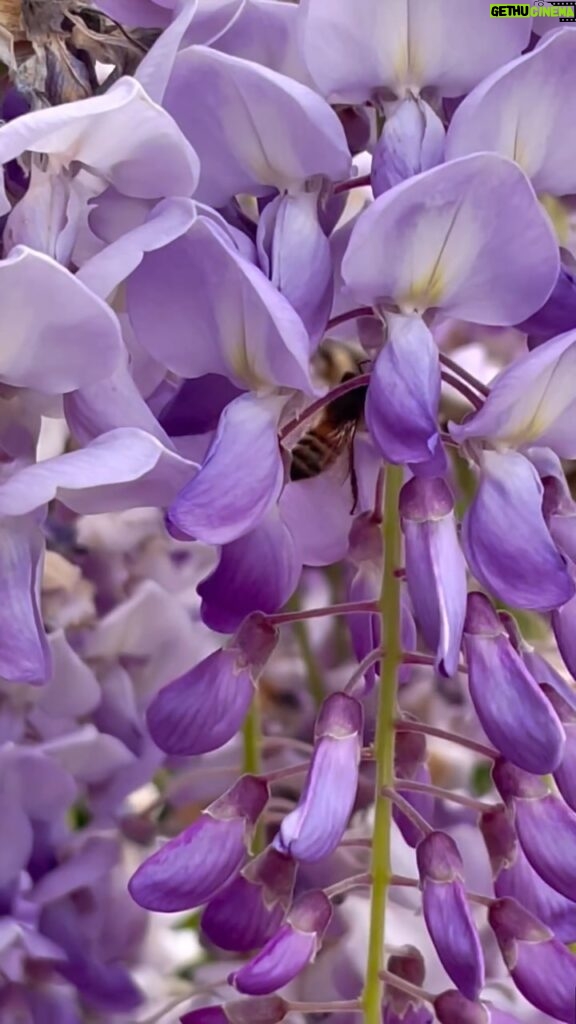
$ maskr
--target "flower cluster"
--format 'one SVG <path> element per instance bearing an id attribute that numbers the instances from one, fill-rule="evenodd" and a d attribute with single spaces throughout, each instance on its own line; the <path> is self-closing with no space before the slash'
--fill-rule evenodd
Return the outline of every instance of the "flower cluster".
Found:
<path id="1" fill-rule="evenodd" d="M 576 510 L 569 467 L 576 453 L 576 124 L 568 104 L 576 89 L 576 31 L 549 18 L 492 19 L 486 0 L 96 0 L 92 6 L 8 4 L 1 27 L 0 219 L 0 763 L 0 1019 L 28 1024 L 180 1020 L 185 1024 L 300 1024 L 326 1016 L 336 1024 L 574 1024 L 576 984 Z M 190 952 L 181 984 L 162 988 L 150 948 L 152 914 L 178 914 Z"/>

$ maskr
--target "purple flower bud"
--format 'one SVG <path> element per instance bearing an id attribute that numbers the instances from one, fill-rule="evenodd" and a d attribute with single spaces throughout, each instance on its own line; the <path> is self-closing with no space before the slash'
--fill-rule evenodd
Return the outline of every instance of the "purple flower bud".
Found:
<path id="1" fill-rule="evenodd" d="M 480 822 L 480 827 L 490 859 L 493 874 L 495 895 L 499 898 L 507 897 L 515 899 L 551 929 L 560 941 L 570 943 L 576 939 L 576 904 L 550 887 L 534 870 L 527 859 L 519 843 L 514 829 L 512 816 L 503 807 L 483 813 Z"/>
<path id="2" fill-rule="evenodd" d="M 464 631 L 464 643 L 468 666 L 470 695 L 484 731 L 494 745 L 507 759 L 527 771 L 543 774 L 554 770 L 561 761 L 565 738 L 564 731 L 558 717 L 513 647 L 488 598 L 476 591 L 468 595 L 468 607 Z"/>
<path id="3" fill-rule="evenodd" d="M 469 1001 L 461 993 L 454 990 L 449 990 L 439 995 L 434 1002 L 434 1007 L 439 1024 L 519 1024 L 519 1019 L 497 1009 L 490 1004 Z"/>
<path id="4" fill-rule="evenodd" d="M 409 593 L 424 640 L 436 653 L 438 671 L 447 676 L 454 675 L 457 669 L 466 608 L 466 565 L 458 540 L 455 521 L 453 496 L 444 480 L 440 478 L 413 477 L 402 489 L 400 497 L 400 513 L 405 542 L 406 576 Z"/>
<path id="5" fill-rule="evenodd" d="M 207 902 L 235 876 L 247 858 L 247 848 L 253 827 L 265 806 L 269 795 L 268 785 L 256 776 L 244 775 L 225 793 L 204 810 L 196 821 L 179 836 L 166 842 L 160 849 L 141 864 L 129 882 L 129 890 L 134 900 L 145 909 L 168 912 L 191 909 Z"/>
<path id="6" fill-rule="evenodd" d="M 553 937 L 551 932 L 517 902 L 509 899 L 501 899 L 493 903 L 488 912 L 488 920 L 494 932 L 504 960 L 519 991 L 533 1006 L 557 1020 L 574 1024 L 574 994 L 576 987 L 576 959 L 563 944 Z"/>
<path id="7" fill-rule="evenodd" d="M 383 1002 L 383 1024 L 432 1024 L 433 1016 L 430 1010 L 417 998 L 395 987 L 392 982 L 387 981 L 385 988 Z M 387 966 L 388 971 L 416 986 L 421 986 L 424 980 L 425 968 L 422 956 L 418 950 L 411 946 L 406 946 L 402 951 L 390 957 Z"/>
<path id="8" fill-rule="evenodd" d="M 323 937 L 332 916 L 332 908 L 329 900 L 322 891 L 312 891 L 301 896 L 293 906 L 284 925 L 256 956 L 244 966 L 229 976 L 228 982 L 247 995 L 266 995 L 280 989 L 295 977 L 305 966 L 314 961 Z"/>
<path id="9" fill-rule="evenodd" d="M 431 784 L 431 779 L 426 754 L 426 737 L 418 733 L 400 731 L 396 732 L 395 751 L 395 775 L 397 779 L 404 779 Z M 404 792 L 399 784 L 397 788 L 401 796 L 429 823 L 432 819 L 434 804 L 434 798 L 426 793 Z M 395 821 L 400 829 L 405 840 L 414 849 L 422 838 L 422 831 L 394 804 L 392 813 Z"/>
<path id="10" fill-rule="evenodd" d="M 458 988 L 468 999 L 475 1000 L 484 984 L 484 962 L 480 940 L 467 903 L 463 883 L 463 864 L 456 844 L 446 833 L 433 832 L 422 840 L 416 849 L 417 861 L 423 896 L 423 911 L 427 927 L 440 959 L 447 972 Z"/>
<path id="11" fill-rule="evenodd" d="M 347 826 L 355 802 L 358 783 L 359 765 L 362 746 L 363 710 L 359 702 L 343 693 L 335 693 L 325 700 L 319 712 L 315 728 L 315 746 L 302 796 L 296 808 L 283 820 L 276 840 L 277 848 L 290 854 L 298 860 L 313 862 L 324 858 L 336 849 Z"/>
<path id="12" fill-rule="evenodd" d="M 237 952 L 246 952 L 261 947 L 278 930 L 291 900 L 296 870 L 295 861 L 269 846 L 265 851 L 249 863 L 242 873 L 211 900 L 203 913 L 201 924 L 203 932 L 212 943 L 220 948 Z"/>
<path id="13" fill-rule="evenodd" d="M 289 1005 L 281 998 L 276 996 L 261 998 L 252 998 L 233 1001 L 218 1007 L 204 1007 L 193 1010 L 180 1017 L 181 1024 L 280 1024 L 285 1018 L 289 1010 Z"/>
<path id="14" fill-rule="evenodd" d="M 516 832 L 524 853 L 537 874 L 554 889 L 571 900 L 576 892 L 576 814 L 557 796 L 550 792 L 545 781 L 501 760 L 493 766 L 493 780 L 505 802 L 513 807 Z"/>
<path id="15" fill-rule="evenodd" d="M 241 727 L 252 701 L 256 680 L 277 642 L 277 632 L 261 615 L 255 614 L 247 619 L 226 647 L 211 654 L 186 673 L 160 690 L 147 709 L 147 721 L 151 736 L 158 746 L 167 753 L 175 755 L 191 755 L 205 753 L 219 748 L 229 741 Z"/>

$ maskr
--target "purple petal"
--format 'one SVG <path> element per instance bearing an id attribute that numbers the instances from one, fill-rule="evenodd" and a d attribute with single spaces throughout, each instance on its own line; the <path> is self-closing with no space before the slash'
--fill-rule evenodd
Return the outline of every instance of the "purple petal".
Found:
<path id="1" fill-rule="evenodd" d="M 211 629 L 227 633 L 236 629 L 247 615 L 257 610 L 269 614 L 278 611 L 293 594 L 301 574 L 301 564 L 297 558 L 293 537 L 276 510 L 272 509 L 254 530 L 222 548 L 219 563 L 210 575 L 198 585 L 197 592 L 202 599 L 201 615 L 203 620 Z"/>
<path id="2" fill-rule="evenodd" d="M 153 740 L 163 750 L 169 754 L 183 756 L 202 754 L 223 747 L 241 728 L 254 696 L 254 681 L 250 667 L 243 667 L 243 654 L 236 649 L 215 651 L 184 675 L 162 688 L 149 706 L 146 715 L 148 727 Z"/>
<path id="3" fill-rule="evenodd" d="M 245 999 L 225 1003 L 223 1007 L 203 1007 L 192 1011 L 180 1017 L 181 1024 L 282 1024 L 289 1010 L 289 1005 L 284 1000 L 277 996 L 266 998 Z"/>
<path id="4" fill-rule="evenodd" d="M 554 770 L 561 760 L 565 742 L 565 734 L 559 718 L 512 646 L 488 599 L 482 594 L 474 592 L 469 595 L 467 616 L 464 628 L 464 644 L 467 660 L 470 695 L 484 731 L 496 748 L 510 761 L 526 771 L 543 774 Z"/>
<path id="5" fill-rule="evenodd" d="M 565 96 L 576 87 L 576 35 L 567 30 L 554 33 L 529 53 L 498 69 L 465 100 L 454 114 L 447 137 L 447 160 L 473 152 L 494 151 L 517 161 L 532 181 L 539 194 L 565 195 L 576 191 L 576 176 L 574 169 L 576 150 L 572 136 L 566 139 Z"/>
<path id="6" fill-rule="evenodd" d="M 168 526 L 179 535 L 215 544 L 226 544 L 248 533 L 255 528 L 278 498 L 282 488 L 284 471 L 277 436 L 277 422 L 281 399 L 257 400 L 250 395 L 240 397 L 229 404 L 222 413 L 215 439 L 199 472 L 183 489 L 170 507 L 167 517 Z M 250 453 L 250 473 L 246 470 L 246 453 Z"/>
<path id="7" fill-rule="evenodd" d="M 461 993 L 454 990 L 449 990 L 436 997 L 434 1001 L 434 1007 L 439 1024 L 520 1024 L 520 1019 L 497 1009 L 491 1004 L 469 1001 Z"/>
<path id="8" fill-rule="evenodd" d="M 572 458 L 576 453 L 573 426 L 575 411 L 575 401 L 570 382 L 576 370 L 576 331 L 572 330 L 522 356 L 501 372 L 491 384 L 489 394 L 480 411 L 461 424 L 450 424 L 450 433 L 460 443 L 472 438 L 485 438 L 515 447 L 535 443 L 552 448 L 562 458 Z"/>
<path id="9" fill-rule="evenodd" d="M 185 233 L 192 224 L 196 216 L 196 208 L 191 200 L 180 198 L 169 198 L 161 201 L 152 209 L 143 223 L 126 232 L 83 264 L 77 275 L 77 279 L 82 281 L 92 292 L 103 299 L 107 299 L 118 285 L 124 281 L 140 264 L 145 254 L 164 247 Z"/>
<path id="10" fill-rule="evenodd" d="M 240 874 L 236 879 L 209 902 L 202 916 L 201 927 L 208 940 L 218 947 L 232 952 L 247 953 L 264 945 L 280 928 L 284 915 L 284 908 L 278 902 L 269 907 L 264 900 L 261 887 L 251 883 Z"/>
<path id="11" fill-rule="evenodd" d="M 506 898 L 493 903 L 489 911 L 489 922 L 495 934 L 506 965 L 519 991 L 531 1004 L 553 1018 L 571 1024 L 574 1018 L 574 993 L 576 986 L 576 957 L 530 914 L 515 901 Z"/>
<path id="12" fill-rule="evenodd" d="M 32 514 L 19 518 L 0 518 L 0 578 L 2 582 L 2 596 L 0 600 L 0 676 L 8 680 L 32 683 L 43 683 L 50 677 L 52 668 L 50 652 L 44 631 L 40 609 L 40 586 L 43 563 L 44 540 L 37 517 Z"/>
<path id="13" fill-rule="evenodd" d="M 553 610 L 551 620 L 556 642 L 563 661 L 571 675 L 576 677 L 576 595 L 558 608 Z"/>
<path id="14" fill-rule="evenodd" d="M 149 99 L 140 85 L 133 78 L 123 77 L 101 94 L 83 100 L 37 110 L 16 118 L 2 128 L 0 135 L 0 163 L 4 163 L 28 150 L 57 156 L 62 163 L 77 161 L 97 174 L 107 183 L 125 195 L 149 199 L 162 198 L 168 195 L 189 196 L 194 191 L 198 178 L 198 158 L 169 115 Z M 0 204 L 1 212 L 9 212 L 3 196 Z"/>
<path id="15" fill-rule="evenodd" d="M 299 899 L 290 912 L 287 922 L 253 959 L 229 977 L 228 981 L 241 992 L 251 995 L 263 995 L 277 991 L 298 975 L 305 966 L 314 960 L 322 937 L 330 921 L 332 914 L 330 902 L 323 892 L 308 892 Z"/>
<path id="16" fill-rule="evenodd" d="M 437 424 L 441 379 L 437 347 L 430 332 L 418 317 L 407 318 L 393 317 L 391 323 L 389 340 L 379 354 L 372 372 L 366 400 L 366 422 L 375 445 L 386 460 L 393 463 L 413 463 L 426 462 L 441 447 Z"/>
<path id="17" fill-rule="evenodd" d="M 514 607 L 547 610 L 564 605 L 574 594 L 574 586 L 563 559 L 553 543 L 545 523 L 541 508 L 543 487 L 534 468 L 523 455 L 512 452 L 484 451 L 482 458 L 482 472 L 477 492 L 464 518 L 462 537 L 465 554 L 475 576 L 492 594 Z"/>
<path id="18" fill-rule="evenodd" d="M 362 738 L 363 715 L 361 706 L 355 699 L 342 694 L 334 694 L 325 701 L 319 713 L 315 734 L 320 736 L 315 746 L 303 793 L 295 810 L 283 819 L 277 839 L 278 848 L 302 862 L 315 862 L 326 857 L 336 849 L 348 824 L 356 798 Z"/>
<path id="19" fill-rule="evenodd" d="M 543 305 L 555 285 L 560 266 L 556 239 L 546 214 L 539 205 L 529 181 L 516 165 L 501 156 L 479 153 L 421 173 L 382 195 L 361 213 L 353 229 L 342 264 L 342 277 L 358 301 L 400 309 L 404 313 L 421 313 L 430 308 L 441 308 L 447 315 L 487 325 L 517 324 Z"/>
<path id="20" fill-rule="evenodd" d="M 168 841 L 139 867 L 129 882 L 129 891 L 136 902 L 146 909 L 167 912 L 194 908 L 207 902 L 236 875 L 247 859 L 247 844 L 249 825 L 254 823 L 265 806 L 268 793 L 266 785 L 255 777 L 244 776 L 223 796 L 202 813 L 195 823 L 177 837 Z"/>
<path id="21" fill-rule="evenodd" d="M 421 19 L 421 8 L 416 0 L 408 0 L 397 9 L 383 4 L 378 0 L 364 0 L 361 23 L 346 0 L 305 0 L 301 5 L 302 34 L 305 57 L 313 77 L 324 94 L 350 102 L 361 103 L 371 99 L 374 89 L 384 86 L 402 96 L 410 89 L 414 94 L 426 86 L 435 86 L 440 95 L 461 96 L 490 72 L 521 52 L 528 43 L 530 30 L 528 19 L 512 21 L 486 18 L 482 0 L 472 0 L 464 10 L 457 0 L 445 0 L 439 7 L 429 8 L 427 19 Z"/>
<path id="22" fill-rule="evenodd" d="M 97 297 L 76 277 L 49 257 L 18 245 L 0 264 L 0 302 L 3 312 L 3 330 L 7 333 L 0 363 L 0 377 L 5 383 L 19 387 L 28 387 L 50 394 L 62 394 L 109 375 L 121 359 L 122 343 L 119 323 L 109 307 Z M 29 318 L 29 302 L 31 294 L 42 307 L 42 316 L 39 321 Z"/>
<path id="23" fill-rule="evenodd" d="M 211 211 L 204 210 L 186 234 L 169 245 L 148 253 L 128 282 L 126 303 L 138 342 L 158 361 L 180 376 L 193 377 L 214 373 L 226 376 L 238 387 L 256 390 L 279 384 L 312 392 L 308 366 L 310 341 L 302 321 L 290 304 L 239 246 L 239 236 L 233 234 L 224 221 Z M 190 323 L 195 325 L 193 345 L 190 334 Z"/>
<path id="24" fill-rule="evenodd" d="M 318 220 L 318 195 L 312 191 L 293 195 L 280 195 L 266 206 L 258 221 L 257 244 L 262 268 L 275 286 L 288 300 L 302 319 L 314 347 L 322 338 L 329 318 L 333 296 L 333 270 L 330 244 Z"/>
<path id="25" fill-rule="evenodd" d="M 262 66 L 203 47 L 198 46 L 179 52 L 163 103 L 195 148 L 200 159 L 201 175 L 197 193 L 199 200 L 219 208 L 237 193 L 263 195 L 271 188 L 291 191 L 296 184 L 314 175 L 325 175 L 334 180 L 348 177 L 350 158 L 343 131 L 336 115 L 324 100 L 307 87 Z M 189 97 L 201 90 L 203 104 L 190 104 Z M 280 134 L 277 129 L 279 122 L 284 126 Z"/>
<path id="26" fill-rule="evenodd" d="M 0 494 L 0 515 L 22 515 L 41 507 L 56 498 L 74 511 L 91 513 L 149 506 L 156 507 L 169 504 L 174 498 L 194 469 L 193 464 L 166 449 L 153 436 L 134 428 L 118 428 L 98 437 L 83 449 L 52 458 L 17 471 L 3 483 Z"/>
<path id="27" fill-rule="evenodd" d="M 374 151 L 371 172 L 371 181 L 374 197 L 378 196 L 387 190 L 414 175 L 438 165 L 443 161 L 445 130 L 440 118 L 424 100 L 410 96 L 398 103 L 386 120 L 379 140 Z"/>
<path id="28" fill-rule="evenodd" d="M 484 984 L 484 963 L 481 943 L 468 906 L 461 878 L 462 864 L 456 845 L 450 837 L 444 833 L 434 832 L 422 839 L 416 850 L 419 872 L 422 880 L 423 910 L 427 927 L 439 957 L 448 974 L 463 994 L 472 1001 L 477 998 Z"/>
<path id="29" fill-rule="evenodd" d="M 438 668 L 444 675 L 451 676 L 457 671 L 466 607 L 467 580 L 465 562 L 459 545 L 453 510 L 454 504 L 452 495 L 444 480 L 436 478 L 414 478 L 401 489 L 400 509 L 405 542 L 406 579 L 413 608 L 424 639 L 430 648 L 436 651 Z"/>

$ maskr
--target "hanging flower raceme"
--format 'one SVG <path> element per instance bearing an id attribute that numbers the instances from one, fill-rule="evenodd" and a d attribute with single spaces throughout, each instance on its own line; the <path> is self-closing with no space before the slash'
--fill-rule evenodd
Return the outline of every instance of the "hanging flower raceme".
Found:
<path id="1" fill-rule="evenodd" d="M 244 775 L 229 790 L 202 812 L 197 820 L 177 837 L 168 841 L 139 867 L 130 880 L 129 890 L 136 902 L 147 909 L 165 912 L 196 908 L 207 902 L 235 877 L 248 858 L 248 848 L 253 829 L 268 800 L 268 788 L 265 782 L 254 776 Z"/>
<path id="2" fill-rule="evenodd" d="M 147 721 L 151 736 L 161 749 L 172 755 L 193 755 L 215 750 L 227 743 L 241 728 L 254 696 L 257 679 L 275 648 L 278 637 L 277 632 L 263 616 L 254 615 L 247 619 L 237 633 L 225 647 L 214 652 L 183 675 L 158 692 L 147 711 Z"/>
<path id="3" fill-rule="evenodd" d="M 356 797 L 360 758 L 362 746 L 363 712 L 362 707 L 357 700 L 339 692 L 327 698 L 319 712 L 315 727 L 315 744 L 304 790 L 299 804 L 282 822 L 275 844 L 277 848 L 304 862 L 313 862 L 324 858 L 336 849 L 348 824 Z"/>

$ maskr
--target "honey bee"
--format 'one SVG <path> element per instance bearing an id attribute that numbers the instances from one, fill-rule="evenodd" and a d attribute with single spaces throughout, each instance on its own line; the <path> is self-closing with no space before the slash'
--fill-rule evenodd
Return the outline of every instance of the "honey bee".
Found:
<path id="1" fill-rule="evenodd" d="M 297 481 L 313 478 L 331 468 L 344 453 L 348 452 L 348 469 L 354 502 L 351 512 L 355 510 L 358 500 L 358 488 L 354 460 L 354 450 L 353 445 L 356 432 L 362 424 L 367 390 L 367 385 L 362 385 L 339 396 L 325 406 L 316 422 L 297 442 L 291 451 L 290 480 Z M 362 361 L 349 348 L 332 344 L 319 347 L 317 362 L 328 383 L 343 383 L 362 374 Z"/>

